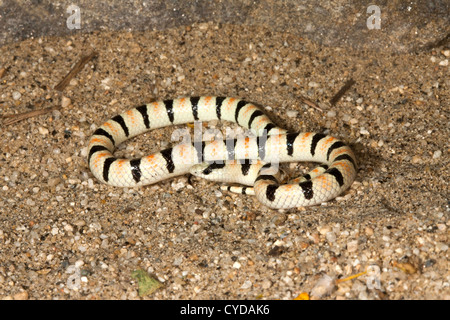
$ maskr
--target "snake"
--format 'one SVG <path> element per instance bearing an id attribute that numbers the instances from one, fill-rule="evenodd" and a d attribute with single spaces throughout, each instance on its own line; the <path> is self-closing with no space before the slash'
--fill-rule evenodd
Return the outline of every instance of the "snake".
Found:
<path id="1" fill-rule="evenodd" d="M 100 182 L 117 187 L 137 187 L 152 184 L 181 175 L 189 174 L 210 180 L 228 183 L 220 188 L 237 193 L 254 195 L 261 204 L 273 209 L 286 209 L 316 205 L 333 199 L 348 189 L 356 178 L 357 168 L 356 159 L 350 147 L 342 141 L 327 134 L 310 132 L 291 132 L 276 125 L 260 106 L 242 99 L 229 97 L 201 96 L 154 101 L 131 109 L 113 117 L 104 123 L 93 132 L 88 144 L 88 165 L 92 173 Z M 152 129 L 213 120 L 232 121 L 248 131 L 248 135 L 222 139 L 183 141 L 171 147 L 143 157 L 133 159 L 115 158 L 114 153 L 117 146 L 125 141 Z M 306 174 L 288 181 L 281 181 L 279 164 L 286 162 L 318 162 L 318 166 Z"/>

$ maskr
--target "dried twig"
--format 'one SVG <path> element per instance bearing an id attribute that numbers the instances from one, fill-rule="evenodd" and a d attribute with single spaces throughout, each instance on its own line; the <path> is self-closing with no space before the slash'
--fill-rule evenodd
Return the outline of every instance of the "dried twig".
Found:
<path id="1" fill-rule="evenodd" d="M 333 105 L 337 104 L 336 103 L 345 93 L 352 85 L 356 83 L 353 79 L 349 79 L 344 85 L 330 100 L 330 104 Z"/>
<path id="2" fill-rule="evenodd" d="M 83 56 L 65 77 L 61 82 L 56 85 L 54 89 L 60 91 L 64 90 L 64 88 L 68 85 L 70 81 L 75 75 L 81 71 L 85 64 L 95 57 L 96 55 L 97 57 L 97 51 L 96 53 L 95 51 L 90 54 L 86 56 Z"/>
<path id="3" fill-rule="evenodd" d="M 3 121 L 3 125 L 9 125 L 28 118 L 37 116 L 42 115 L 61 108 L 61 106 L 54 106 L 46 108 L 43 109 L 35 110 L 18 114 L 3 115 L 2 118 L 7 119 Z M 90 54 L 86 56 L 83 56 L 69 72 L 61 82 L 56 85 L 54 89 L 60 91 L 64 90 L 64 88 L 68 85 L 70 81 L 75 75 L 81 71 L 85 64 L 98 55 L 95 51 Z M 3 70 L 0 74 L 1 75 L 5 74 Z M 40 102 L 39 106 L 43 104 Z"/>
<path id="4" fill-rule="evenodd" d="M 2 117 L 7 119 L 2 123 L 5 125 L 9 125 L 19 121 L 21 121 L 28 118 L 45 114 L 57 109 L 62 108 L 59 106 L 55 106 L 46 108 L 43 109 L 35 110 L 23 113 L 7 115 L 6 115 Z"/>
<path id="5" fill-rule="evenodd" d="M 321 112 L 323 112 L 323 109 L 321 108 L 315 103 L 301 96 L 299 97 L 301 101 L 302 102 L 315 109 Z"/>

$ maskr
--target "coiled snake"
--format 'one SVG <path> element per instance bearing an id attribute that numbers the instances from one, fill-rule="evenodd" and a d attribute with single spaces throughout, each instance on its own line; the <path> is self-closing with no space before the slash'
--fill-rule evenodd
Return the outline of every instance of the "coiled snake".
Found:
<path id="1" fill-rule="evenodd" d="M 114 117 L 106 122 L 95 131 L 89 142 L 88 151 L 88 164 L 95 177 L 102 182 L 118 187 L 132 187 L 150 184 L 173 177 L 189 173 L 210 179 L 233 183 L 245 184 L 252 187 L 224 187 L 231 191 L 255 195 L 261 203 L 271 208 L 284 209 L 318 204 L 334 198 L 349 188 L 356 176 L 356 161 L 352 151 L 345 143 L 333 137 L 319 133 L 290 133 L 274 124 L 262 110 L 253 104 L 236 98 L 204 96 L 159 101 L 137 107 Z M 253 137 L 244 137 L 240 139 L 216 140 L 205 142 L 182 143 L 168 149 L 137 159 L 117 159 L 113 154 L 116 146 L 128 139 L 152 129 L 197 121 L 210 121 L 213 120 L 225 120 L 234 122 L 254 133 Z M 279 184 L 276 163 L 301 161 L 318 162 L 322 164 L 302 177 L 294 179 L 285 184 Z M 240 160 L 229 164 L 229 160 Z"/>

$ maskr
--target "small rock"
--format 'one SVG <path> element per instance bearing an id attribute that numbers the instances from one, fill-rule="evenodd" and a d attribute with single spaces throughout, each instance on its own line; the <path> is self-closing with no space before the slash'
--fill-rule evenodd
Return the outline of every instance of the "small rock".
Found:
<path id="1" fill-rule="evenodd" d="M 349 241 L 347 244 L 347 251 L 350 252 L 355 252 L 357 250 L 358 246 L 358 241 L 356 240 L 352 240 L 354 241 Z"/>
<path id="2" fill-rule="evenodd" d="M 178 266 L 181 265 L 182 261 L 183 261 L 183 257 L 181 256 L 176 258 L 175 257 L 173 264 L 174 266 Z"/>
<path id="3" fill-rule="evenodd" d="M 277 226 L 280 226 L 284 224 L 287 218 L 286 214 L 276 214 L 271 220 L 271 222 Z"/>
<path id="4" fill-rule="evenodd" d="M 102 80 L 101 81 L 101 86 L 102 86 L 104 90 L 109 90 L 110 88 L 110 87 L 112 80 L 112 79 L 108 77 Z"/>
<path id="5" fill-rule="evenodd" d="M 38 130 L 41 135 L 47 135 L 49 132 L 50 131 L 46 128 L 42 127 L 38 127 Z"/>
<path id="6" fill-rule="evenodd" d="M 374 230 L 370 227 L 366 227 L 364 230 L 366 235 L 368 236 L 372 236 L 374 234 Z"/>
<path id="7" fill-rule="evenodd" d="M 361 128 L 360 131 L 361 134 L 366 135 L 370 135 L 369 131 L 367 129 L 363 128 Z"/>
<path id="8" fill-rule="evenodd" d="M 293 118 L 297 117 L 298 113 L 298 111 L 290 110 L 288 111 L 287 111 L 286 115 L 291 118 Z"/>
<path id="9" fill-rule="evenodd" d="M 86 225 L 86 222 L 83 220 L 77 220 L 72 223 L 78 227 L 82 227 Z"/>
<path id="10" fill-rule="evenodd" d="M 407 274 L 413 274 L 417 272 L 418 270 L 416 266 L 415 266 L 411 263 L 407 262 L 403 263 L 399 263 L 394 261 L 393 266 L 401 270 L 402 271 Z"/>
<path id="11" fill-rule="evenodd" d="M 438 150 L 434 152 L 433 155 L 433 159 L 437 159 L 438 158 L 442 155 L 442 151 L 440 150 Z"/>
<path id="12" fill-rule="evenodd" d="M 28 300 L 29 296 L 27 291 L 23 291 L 18 293 L 13 296 L 14 300 Z"/>
<path id="13" fill-rule="evenodd" d="M 52 178 L 48 179 L 48 182 L 47 183 L 49 187 L 53 187 L 57 185 L 61 182 L 61 180 L 58 176 L 57 178 Z"/>
<path id="14" fill-rule="evenodd" d="M 321 226 L 317 228 L 320 234 L 322 235 L 326 235 L 327 233 L 331 231 L 331 227 L 327 225 L 323 226 Z"/>
<path id="15" fill-rule="evenodd" d="M 262 288 L 264 289 L 268 289 L 270 288 L 272 284 L 270 280 L 264 279 L 266 280 L 263 280 L 262 284 Z"/>
<path id="16" fill-rule="evenodd" d="M 439 64 L 441 66 L 448 66 L 449 64 L 449 60 L 447 59 L 440 61 Z"/>
<path id="17" fill-rule="evenodd" d="M 240 288 L 243 289 L 248 289 L 252 286 L 252 282 L 250 280 L 246 280 Z"/>
<path id="18" fill-rule="evenodd" d="M 436 250 L 437 252 L 442 251 L 447 251 L 449 247 L 447 247 L 449 246 L 443 243 L 438 243 L 436 246 Z"/>
<path id="19" fill-rule="evenodd" d="M 323 277 L 319 279 L 319 280 L 311 291 L 311 296 L 312 296 L 320 298 L 324 296 L 328 295 L 334 290 L 335 286 L 335 279 L 327 275 L 324 275 Z"/>
<path id="20" fill-rule="evenodd" d="M 138 43 L 134 43 L 130 45 L 130 52 L 132 53 L 136 53 L 134 54 L 141 52 L 141 49 Z"/>
<path id="21" fill-rule="evenodd" d="M 68 107 L 71 103 L 71 100 L 68 98 L 64 96 L 62 97 L 61 106 L 64 108 Z"/>
<path id="22" fill-rule="evenodd" d="M 329 112 L 328 110 L 327 117 L 332 118 L 334 118 L 336 116 L 336 112 L 334 110 L 330 110 Z"/>
<path id="23" fill-rule="evenodd" d="M 225 75 L 222 79 L 223 82 L 225 83 L 229 83 L 233 82 L 233 78 L 231 76 Z"/>
<path id="24" fill-rule="evenodd" d="M 184 181 L 182 180 L 178 180 L 180 181 L 175 181 L 171 183 L 171 187 L 176 191 L 178 191 L 182 189 L 186 186 Z"/>
<path id="25" fill-rule="evenodd" d="M 326 238 L 328 242 L 332 243 L 336 241 L 336 234 L 332 231 L 330 231 L 326 233 Z"/>
<path id="26" fill-rule="evenodd" d="M 414 157 L 413 155 L 411 162 L 415 164 L 420 163 L 421 161 L 421 160 L 420 156 L 415 155 Z"/>
<path id="27" fill-rule="evenodd" d="M 16 91 L 12 93 L 12 96 L 14 100 L 19 100 L 21 97 L 21 93 L 17 91 Z"/>

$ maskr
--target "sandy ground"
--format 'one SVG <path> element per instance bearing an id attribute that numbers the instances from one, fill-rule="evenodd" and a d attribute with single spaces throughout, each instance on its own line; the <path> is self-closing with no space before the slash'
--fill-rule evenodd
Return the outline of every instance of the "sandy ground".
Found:
<path id="1" fill-rule="evenodd" d="M 298 36 L 271 32 L 263 28 L 204 23 L 165 31 L 138 33 L 98 33 L 60 38 L 43 38 L 28 40 L 0 48 L 0 115 L 16 114 L 54 106 L 57 110 L 8 125 L 0 125 L 0 298 L 7 299 L 293 299 L 303 292 L 316 299 L 450 299 L 449 230 L 449 105 L 450 99 L 449 48 L 438 47 L 416 53 L 395 54 L 322 47 Z M 86 142 L 96 127 L 109 118 L 130 108 L 153 100 L 204 94 L 239 97 L 262 105 L 280 126 L 294 130 L 325 132 L 340 138 L 352 145 L 361 166 L 356 181 L 346 194 L 323 205 L 280 212 L 264 208 L 252 197 L 220 192 L 217 184 L 183 177 L 136 189 L 122 189 L 100 184 L 89 171 L 86 162 Z M 120 147 L 117 155 L 136 157 L 167 147 L 174 127 L 143 134 Z M 79 59 L 94 50 L 98 53 L 61 93 L 52 89 L 68 72 Z M 154 293 L 140 297 L 136 278 L 132 276 L 134 270 L 144 270 L 163 283 Z M 356 82 L 334 106 L 328 102 L 351 77 Z M 315 102 L 325 111 L 319 111 L 299 101 L 301 96 Z"/>

